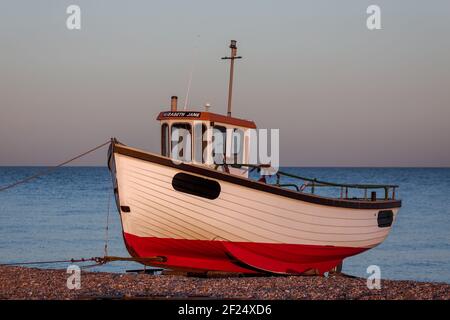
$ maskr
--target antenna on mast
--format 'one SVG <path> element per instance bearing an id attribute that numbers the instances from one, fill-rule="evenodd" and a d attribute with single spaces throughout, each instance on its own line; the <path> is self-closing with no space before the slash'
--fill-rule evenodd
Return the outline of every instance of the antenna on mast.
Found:
<path id="1" fill-rule="evenodd" d="M 196 59 L 198 54 L 199 48 L 197 44 L 196 44 L 194 48 L 195 51 L 194 52 L 192 66 L 189 77 L 187 89 L 184 103 L 184 107 L 183 110 L 186 111 L 189 101 L 189 97 L 190 91 L 193 75 L 195 68 Z M 200 38 L 200 35 L 197 35 L 197 39 Z"/>
<path id="2" fill-rule="evenodd" d="M 231 60 L 230 63 L 230 75 L 229 84 L 228 103 L 227 116 L 231 117 L 232 94 L 233 81 L 234 69 L 234 61 L 235 59 L 239 59 L 243 58 L 240 56 L 236 56 L 237 52 L 236 40 L 231 40 L 230 44 L 231 52 L 231 56 L 229 57 L 222 57 L 223 60 L 227 60 L 227 59 Z"/>
<path id="3" fill-rule="evenodd" d="M 189 100 L 189 96 L 191 85 L 194 69 L 194 65 L 193 65 L 191 70 L 189 78 L 188 85 L 186 93 L 184 107 L 184 111 L 188 110 L 187 109 L 187 107 Z"/>

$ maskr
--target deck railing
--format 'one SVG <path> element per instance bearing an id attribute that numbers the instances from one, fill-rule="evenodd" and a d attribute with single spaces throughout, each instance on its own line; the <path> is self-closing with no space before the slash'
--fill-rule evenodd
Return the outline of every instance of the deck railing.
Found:
<path id="1" fill-rule="evenodd" d="M 304 177 L 282 171 L 277 171 L 275 175 L 276 177 L 276 181 L 273 185 L 285 188 L 293 188 L 298 192 L 303 192 L 308 193 L 315 194 L 318 188 L 337 188 L 340 194 L 339 198 L 343 199 L 366 200 L 374 201 L 381 200 L 395 200 L 398 185 L 372 184 L 353 184 L 339 183 L 324 181 L 313 178 Z M 271 166 L 265 165 L 234 164 L 228 166 L 240 168 L 243 167 L 248 167 L 251 171 L 256 170 L 267 169 Z M 281 178 L 286 177 L 302 181 L 300 185 L 297 183 L 289 181 L 289 183 L 282 183 Z M 363 195 L 360 197 L 354 197 L 350 196 L 351 190 L 363 190 Z M 383 197 L 377 197 L 377 191 L 382 190 Z"/>

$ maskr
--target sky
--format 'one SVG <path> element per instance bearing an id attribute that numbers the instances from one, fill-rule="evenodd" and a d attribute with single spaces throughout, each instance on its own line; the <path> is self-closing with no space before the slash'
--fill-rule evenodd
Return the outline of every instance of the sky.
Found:
<path id="1" fill-rule="evenodd" d="M 211 112 L 226 113 L 229 64 L 219 58 L 229 54 L 229 39 L 238 40 L 238 54 L 244 58 L 236 62 L 233 107 L 233 116 L 254 120 L 260 128 L 280 128 L 280 163 L 288 166 L 450 166 L 450 2 L 414 0 L 272 1 L 255 0 L 235 1 L 192 0 L 188 1 L 43 0 L 39 1 L 0 0 L 0 165 L 53 165 L 115 137 L 126 144 L 159 153 L 160 131 L 156 117 L 159 112 L 170 109 L 170 96 L 179 95 L 179 104 L 183 107 L 191 71 L 192 78 L 188 108 L 201 110 L 206 102 L 212 105 Z M 76 3 L 81 9 L 81 30 L 68 30 L 66 7 Z M 366 8 L 374 3 L 381 8 L 381 30 L 368 30 Z M 105 149 L 73 164 L 80 165 L 106 165 Z"/>

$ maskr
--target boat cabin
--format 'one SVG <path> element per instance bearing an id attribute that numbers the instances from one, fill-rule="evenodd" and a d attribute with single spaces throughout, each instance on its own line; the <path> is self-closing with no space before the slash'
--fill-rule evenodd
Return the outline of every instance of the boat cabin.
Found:
<path id="1" fill-rule="evenodd" d="M 249 163 L 251 133 L 251 129 L 256 129 L 255 123 L 251 121 L 218 114 L 207 111 L 177 111 L 177 97 L 173 96 L 171 100 L 171 111 L 161 112 L 156 119 L 160 121 L 161 127 L 161 155 L 180 161 L 193 163 L 199 165 L 204 165 L 219 170 L 243 176 L 248 177 L 248 171 L 244 168 L 236 168 L 231 164 L 244 164 Z"/>

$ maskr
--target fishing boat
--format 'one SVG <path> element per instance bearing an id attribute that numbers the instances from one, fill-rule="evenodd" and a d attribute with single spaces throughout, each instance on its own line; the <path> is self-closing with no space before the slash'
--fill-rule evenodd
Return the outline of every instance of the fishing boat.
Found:
<path id="1" fill-rule="evenodd" d="M 231 41 L 231 56 L 223 58 L 231 61 L 228 97 L 228 110 L 226 115 L 210 112 L 208 106 L 203 110 L 178 110 L 176 95 L 171 98 L 170 110 L 161 112 L 157 117 L 161 127 L 161 153 L 156 154 L 122 144 L 116 138 L 112 139 L 108 154 L 108 166 L 112 176 L 115 198 L 121 221 L 125 245 L 131 256 L 138 258 L 162 257 L 151 266 L 177 270 L 200 272 L 215 271 L 244 273 L 295 274 L 323 274 L 340 268 L 344 259 L 375 247 L 387 239 L 402 203 L 396 196 L 397 185 L 340 184 L 295 175 L 288 172 L 276 171 L 270 178 L 260 174 L 272 165 L 265 163 L 250 164 L 250 158 L 256 124 L 252 121 L 231 116 L 231 107 L 234 61 L 238 59 L 236 41 Z M 211 149 L 215 139 L 214 131 L 222 136 L 223 161 L 216 161 Z M 236 133 L 242 147 L 239 154 L 229 152 Z M 337 195 L 321 194 L 321 190 L 336 190 Z M 230 158 L 236 161 L 229 164 Z M 180 143 L 186 148 L 179 148 Z"/>

